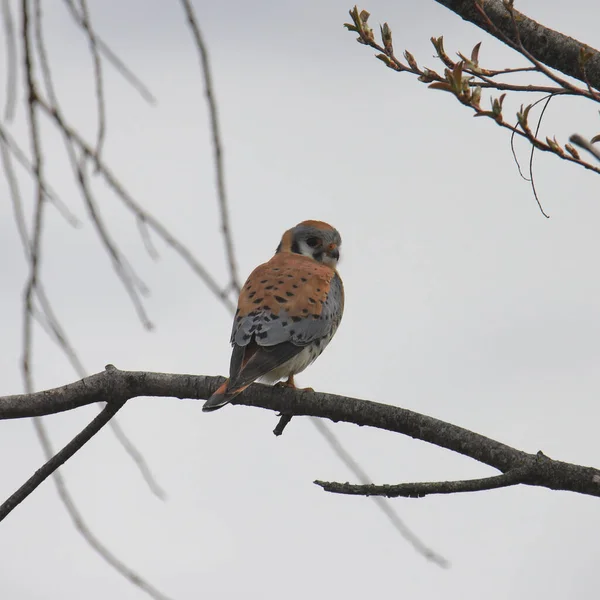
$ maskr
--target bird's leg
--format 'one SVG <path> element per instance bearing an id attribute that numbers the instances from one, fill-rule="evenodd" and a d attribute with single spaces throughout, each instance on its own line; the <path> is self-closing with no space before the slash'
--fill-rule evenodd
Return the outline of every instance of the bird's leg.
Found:
<path id="1" fill-rule="evenodd" d="M 294 376 L 295 375 L 291 374 L 286 381 L 277 382 L 276 386 L 283 388 L 296 389 L 302 391 L 314 392 L 314 389 L 310 387 L 303 388 L 299 388 L 295 385 Z"/>
<path id="2" fill-rule="evenodd" d="M 288 380 L 278 382 L 275 387 L 296 389 L 296 386 L 294 380 L 294 375 L 290 374 L 287 379 Z"/>
<path id="3" fill-rule="evenodd" d="M 282 434 L 285 428 L 292 419 L 292 415 L 284 413 L 279 414 L 280 419 L 277 425 L 273 431 L 274 435 L 279 436 Z M 297 390 L 302 391 L 314 392 L 314 389 L 309 387 L 307 388 L 297 388 L 294 381 L 294 376 L 295 375 L 291 374 L 286 381 L 277 382 L 276 387 L 282 388 L 293 389 Z"/>
<path id="4" fill-rule="evenodd" d="M 273 432 L 275 436 L 280 436 L 283 432 L 285 428 L 292 419 L 292 415 L 283 413 L 279 414 L 280 419 Z M 276 387 L 283 388 L 292 389 L 296 389 L 294 381 L 293 374 L 290 374 L 287 380 L 276 383 Z"/>

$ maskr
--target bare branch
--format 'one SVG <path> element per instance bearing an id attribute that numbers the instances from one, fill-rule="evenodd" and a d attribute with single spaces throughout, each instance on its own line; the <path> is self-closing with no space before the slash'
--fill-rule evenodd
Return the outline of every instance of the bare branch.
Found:
<path id="1" fill-rule="evenodd" d="M 140 95 L 144 100 L 150 104 L 156 104 L 156 99 L 149 89 L 137 76 L 131 69 L 129 69 L 119 57 L 99 36 L 94 35 L 95 43 L 98 49 L 111 64 L 115 69 Z M 83 15 L 80 13 L 72 0 L 63 0 L 74 20 L 82 29 L 86 30 Z"/>
<path id="2" fill-rule="evenodd" d="M 225 183 L 222 145 L 217 106 L 213 86 L 208 52 L 195 16 L 190 0 L 181 0 L 200 58 L 205 87 L 205 93 L 209 109 L 216 176 L 221 222 L 221 230 L 223 234 L 227 259 L 231 278 L 231 286 L 238 294 L 241 290 L 230 224 Z"/>
<path id="3" fill-rule="evenodd" d="M 368 496 L 375 497 L 384 496 L 389 498 L 396 497 L 419 498 L 434 494 L 447 494 L 482 491 L 502 488 L 525 483 L 532 469 L 530 463 L 522 467 L 516 467 L 500 475 L 477 479 L 456 481 L 426 482 L 406 483 L 394 485 L 375 485 L 371 484 L 355 485 L 348 483 L 327 482 L 317 480 L 313 482 L 321 487 L 326 491 L 339 494 Z"/>
<path id="4" fill-rule="evenodd" d="M 47 103 L 44 99 L 38 98 L 38 104 L 63 133 L 72 140 L 81 151 L 95 162 L 99 173 L 117 196 L 136 217 L 140 219 L 180 256 L 201 279 L 211 292 L 218 296 L 229 310 L 233 310 L 234 306 L 217 282 L 194 256 L 192 252 L 181 242 L 157 219 L 137 203 L 102 159 L 97 160 L 93 149 L 77 131 L 67 123 L 62 115 L 58 110 Z"/>
<path id="5" fill-rule="evenodd" d="M 119 400 L 112 399 L 106 406 L 103 411 L 99 414 L 78 434 L 61 450 L 49 459 L 43 467 L 37 470 L 31 478 L 0 506 L 0 522 L 29 495 L 46 479 L 72 456 L 100 430 L 103 426 L 107 424 L 116 413 L 125 403 L 127 399 Z"/>
<path id="6" fill-rule="evenodd" d="M 533 63 L 537 72 L 549 78 L 558 85 L 552 87 L 537 85 L 520 86 L 492 79 L 501 73 L 507 74 L 512 70 L 492 71 L 481 67 L 478 59 L 480 43 L 476 45 L 469 59 L 460 52 L 461 62 L 452 61 L 444 49 L 443 37 L 431 38 L 438 57 L 445 67 L 443 76 L 426 67 L 421 67 L 410 52 L 404 51 L 404 62 L 395 56 L 393 47 L 392 33 L 387 23 L 381 26 L 382 45 L 376 42 L 374 33 L 368 23 L 370 15 L 367 11 L 361 11 L 355 6 L 350 12 L 353 23 L 344 24 L 347 29 L 360 34 L 357 41 L 378 51 L 377 58 L 393 71 L 417 75 L 419 81 L 426 83 L 432 88 L 451 93 L 464 105 L 472 109 L 475 117 L 488 117 L 500 126 L 525 139 L 536 149 L 553 154 L 564 160 L 574 163 L 600 174 L 600 167 L 583 160 L 570 144 L 562 147 L 555 138 L 547 137 L 543 139 L 531 130 L 528 121 L 529 112 L 535 104 L 523 106 L 517 114 L 517 125 L 512 125 L 503 116 L 503 104 L 506 93 L 496 98 L 491 96 L 491 109 L 485 110 L 481 105 L 482 89 L 495 89 L 500 91 L 535 92 L 583 97 L 594 102 L 600 102 L 600 96 L 586 80 L 586 88 L 578 87 L 555 74 L 526 50 L 522 43 L 518 26 L 518 14 L 512 8 L 512 2 L 506 1 L 507 16 L 516 39 L 512 41 L 501 32 L 500 36 L 506 43 Z M 472 0 L 472 5 L 492 30 L 497 28 L 484 9 L 489 6 Z M 591 55 L 586 54 L 579 58 L 587 66 Z"/>
<path id="7" fill-rule="evenodd" d="M 64 505 L 76 529 L 97 554 L 121 575 L 131 583 L 148 594 L 156 600 L 170 600 L 166 596 L 117 558 L 107 547 L 103 545 L 97 537 L 91 530 L 85 521 L 69 491 L 59 468 L 53 474 L 53 479 L 60 499 Z M 35 428 L 46 458 L 49 459 L 55 454 L 45 427 L 43 426 L 42 419 L 33 418 Z M 108 423 L 114 423 L 114 418 Z"/>
<path id="8" fill-rule="evenodd" d="M 536 22 L 525 15 L 513 9 L 518 36 L 524 48 L 534 58 L 548 66 L 600 90 L 600 52 L 586 44 Z M 517 44 L 517 37 L 510 12 L 502 0 L 486 0 L 483 6 L 490 22 L 486 20 L 478 9 L 480 4 L 479 0 L 435 0 L 440 4 L 504 42 L 508 39 Z M 581 63 L 582 54 L 590 55 L 583 70 Z"/>
<path id="9" fill-rule="evenodd" d="M 444 557 L 425 545 L 422 541 L 404 522 L 391 507 L 385 499 L 371 494 L 373 500 L 377 506 L 385 515 L 394 527 L 403 538 L 411 544 L 415 551 L 434 563 L 443 568 L 449 568 L 449 561 Z M 342 461 L 350 471 L 357 475 L 362 484 L 368 487 L 372 487 L 368 475 L 340 443 L 338 439 L 321 419 L 312 418 L 311 421 L 315 427 L 324 438 L 334 452 Z"/>
<path id="10" fill-rule="evenodd" d="M 16 104 L 17 78 L 17 45 L 14 22 L 9 0 L 2 0 L 2 18 L 4 27 L 6 42 L 6 97 L 4 111 L 4 119 L 11 122 L 14 117 Z"/>
<path id="11" fill-rule="evenodd" d="M 30 176 L 34 177 L 33 166 L 25 154 L 16 141 L 2 125 L 0 125 L 0 142 L 12 155 Z M 50 185 L 46 181 L 42 182 L 43 192 L 47 200 L 49 200 L 69 225 L 76 228 L 81 227 L 81 222 L 70 210 Z"/>
<path id="12" fill-rule="evenodd" d="M 136 467 L 137 467 L 150 490 L 156 497 L 163 501 L 167 499 L 167 494 L 164 489 L 160 486 L 143 455 L 131 441 L 124 431 L 117 419 L 112 419 L 109 424 L 114 434 L 118 441 L 133 461 Z"/>
<path id="13" fill-rule="evenodd" d="M 105 136 L 106 128 L 106 115 L 104 95 L 102 63 L 100 57 L 96 36 L 91 24 L 87 0 L 80 0 L 81 13 L 82 19 L 82 25 L 87 35 L 91 54 L 93 58 L 98 122 L 95 152 L 96 157 L 100 157 Z"/>
<path id="14" fill-rule="evenodd" d="M 455 425 L 399 407 L 349 397 L 253 384 L 231 403 L 262 408 L 296 416 L 312 416 L 377 428 L 406 435 L 461 454 L 506 473 L 517 468 L 528 467 L 530 471 L 522 483 L 530 485 L 600 497 L 600 470 L 550 459 L 541 454 L 529 454 L 484 436 Z M 142 396 L 206 399 L 225 381 L 222 377 L 131 371 L 121 371 L 109 365 L 107 370 L 71 384 L 45 391 L 0 398 L 0 419 L 29 417 L 65 411 L 109 398 L 127 399 Z"/>

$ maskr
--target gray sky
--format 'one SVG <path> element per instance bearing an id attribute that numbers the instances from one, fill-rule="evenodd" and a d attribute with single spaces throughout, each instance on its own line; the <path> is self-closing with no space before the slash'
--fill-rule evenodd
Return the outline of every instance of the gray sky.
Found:
<path id="1" fill-rule="evenodd" d="M 599 373 L 598 176 L 540 153 L 535 156 L 536 184 L 549 220 L 540 215 L 528 184 L 519 178 L 505 132 L 472 114 L 451 97 L 387 69 L 341 27 L 351 5 L 341 1 L 278 3 L 260 1 L 195 3 L 211 54 L 222 123 L 233 231 L 242 275 L 271 255 L 285 229 L 308 217 L 329 221 L 341 231 L 347 306 L 340 330 L 323 356 L 297 380 L 316 389 L 398 405 L 453 422 L 527 451 L 542 450 L 551 457 L 596 466 Z M 152 497 L 108 429 L 98 435 L 63 468 L 69 485 L 92 530 L 119 556 L 172 598 L 380 597 L 476 599 L 593 597 L 600 552 L 597 537 L 600 520 L 596 499 L 524 487 L 473 494 L 393 501 L 393 506 L 423 540 L 450 560 L 453 568 L 442 571 L 413 552 L 368 499 L 327 495 L 311 483 L 314 479 L 352 479 L 307 419 L 295 419 L 280 439 L 273 436 L 274 414 L 235 406 L 210 415 L 201 414 L 201 402 L 137 398 L 123 409 L 120 420 L 170 495 L 165 504 Z M 60 139 L 48 124 L 44 129 L 48 177 L 86 226 L 74 231 L 50 208 L 42 275 L 58 312 L 90 373 L 110 362 L 123 368 L 223 375 L 228 369 L 230 315 L 160 240 L 158 263 L 148 258 L 131 215 L 97 182 L 98 199 L 114 235 L 153 292 L 146 305 L 157 330 L 144 333 L 76 194 Z M 157 107 L 149 107 L 114 73 L 107 71 L 108 137 L 104 156 L 139 201 L 187 241 L 221 282 L 226 282 L 205 105 L 197 58 L 179 3 L 133 0 L 118 5 L 97 0 L 89 4 L 98 31 L 158 96 Z M 0 525 L 1 596 L 10 600 L 140 598 L 144 595 L 117 575 L 79 538 L 48 481 Z M 333 430 L 378 483 L 477 477 L 494 473 L 469 459 L 395 434 L 336 424 Z M 444 34 L 447 52 L 468 51 L 482 39 L 481 62 L 488 67 L 514 66 L 509 50 L 432 1 L 410 4 L 371 0 L 372 25 L 388 20 L 397 49 L 409 48 L 420 62 L 437 69 L 429 37 Z M 49 49 L 60 96 L 73 121 L 92 138 L 95 125 L 91 64 L 85 42 L 61 7 L 45 8 Z M 27 275 L 8 200 L 0 204 L 0 255 L 4 257 L 0 298 L 4 351 L 0 355 L 4 394 L 20 392 L 21 290 Z M 28 421 L 2 422 L 0 497 L 7 497 L 42 463 L 42 454 Z M 594 45 L 600 8 L 590 0 L 579 0 L 570 12 L 553 3 L 519 2 L 519 7 L 534 18 Z M 548 109 L 545 130 L 563 141 L 570 133 L 597 134 L 597 107 L 558 98 Z M 61 353 L 38 330 L 35 345 L 35 383 L 40 390 L 76 379 Z M 65 444 L 97 411 L 92 407 L 46 419 L 55 445 Z M 13 132 L 25 144 L 22 106 Z M 527 162 L 527 147 L 518 143 L 519 156 Z M 23 185 L 29 204 L 34 192 Z"/>

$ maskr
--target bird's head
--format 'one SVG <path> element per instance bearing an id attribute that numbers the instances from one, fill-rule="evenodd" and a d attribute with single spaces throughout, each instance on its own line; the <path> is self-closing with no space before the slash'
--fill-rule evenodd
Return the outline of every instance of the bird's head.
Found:
<path id="1" fill-rule="evenodd" d="M 335 269 L 340 256 L 339 249 L 341 245 L 341 238 L 339 232 L 329 224 L 321 221 L 309 220 L 302 222 L 285 232 L 275 253 L 288 252 L 304 255 Z"/>

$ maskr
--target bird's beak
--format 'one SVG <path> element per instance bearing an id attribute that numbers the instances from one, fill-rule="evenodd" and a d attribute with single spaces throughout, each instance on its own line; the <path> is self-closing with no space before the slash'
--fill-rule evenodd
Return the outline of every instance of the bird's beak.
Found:
<path id="1" fill-rule="evenodd" d="M 339 250 L 337 246 L 337 245 L 333 243 L 329 245 L 326 253 L 328 257 L 335 261 L 339 260 L 339 255 L 340 257 Z"/>

